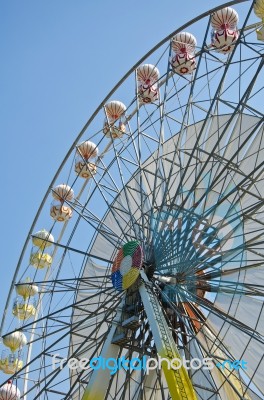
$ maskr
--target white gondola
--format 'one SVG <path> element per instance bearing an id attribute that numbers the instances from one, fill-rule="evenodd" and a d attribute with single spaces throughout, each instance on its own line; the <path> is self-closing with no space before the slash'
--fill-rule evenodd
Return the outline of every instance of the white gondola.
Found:
<path id="1" fill-rule="evenodd" d="M 197 43 L 195 37 L 190 33 L 186 32 L 182 32 L 175 35 L 172 40 L 171 44 L 172 50 L 174 54 L 171 59 L 171 64 L 173 71 L 181 75 L 191 74 L 196 68 L 195 51 L 196 45 Z"/>
<path id="2" fill-rule="evenodd" d="M 52 263 L 52 250 L 53 252 L 52 246 L 54 242 L 54 237 L 47 231 L 44 229 L 37 232 L 32 235 L 32 243 L 33 245 L 31 249 L 30 262 L 31 265 L 38 269 L 41 269 L 50 267 Z"/>
<path id="3" fill-rule="evenodd" d="M 54 238 L 49 232 L 44 229 L 41 229 L 43 230 L 37 232 L 32 235 L 32 241 L 33 245 L 38 247 L 42 249 L 52 246 L 52 245 L 54 242 Z"/>
<path id="4" fill-rule="evenodd" d="M 65 222 L 69 220 L 72 216 L 73 212 L 71 208 L 67 205 L 55 204 L 55 202 L 53 202 L 50 209 L 50 216 L 55 220 L 59 222 Z"/>
<path id="5" fill-rule="evenodd" d="M 14 302 L 12 311 L 13 315 L 17 317 L 20 320 L 24 321 L 29 319 L 35 316 L 36 312 L 36 302 L 28 299 L 25 301 L 22 299 L 16 299 Z"/>
<path id="6" fill-rule="evenodd" d="M 48 268 L 51 266 L 53 259 L 51 255 L 45 249 L 45 252 L 37 247 L 33 246 L 31 250 L 30 260 L 30 264 L 36 268 L 37 269 L 41 269 Z"/>
<path id="7" fill-rule="evenodd" d="M 1 354 L 0 361 L 0 370 L 4 373 L 10 375 L 12 375 L 21 370 L 23 366 L 23 362 L 21 353 L 20 352 L 16 353 L 8 353 L 8 352 L 4 350 Z"/>
<path id="8" fill-rule="evenodd" d="M 137 85 L 138 95 L 141 103 L 152 103 L 159 99 L 159 95 L 158 84 L 157 82 L 159 78 L 159 72 L 158 68 L 151 64 L 145 64 L 138 67 L 137 72 Z"/>
<path id="9" fill-rule="evenodd" d="M 73 212 L 70 206 L 66 203 L 64 202 L 70 201 L 74 198 L 74 193 L 71 187 L 65 184 L 61 184 L 53 188 L 52 193 L 54 200 L 51 205 L 50 210 L 50 216 L 55 220 L 59 222 L 65 222 L 69 220 L 72 216 Z"/>
<path id="10" fill-rule="evenodd" d="M 38 286 L 33 284 L 30 280 L 31 279 L 26 279 L 25 282 L 20 282 L 17 284 L 16 285 L 16 291 L 18 295 L 23 297 L 24 299 L 25 300 L 31 296 L 33 296 L 37 294 L 38 292 Z"/>
<path id="11" fill-rule="evenodd" d="M 91 162 L 90 161 L 91 158 L 94 158 L 98 156 L 98 150 L 97 146 L 93 142 L 87 141 L 85 141 L 78 145 L 76 149 L 75 166 L 75 171 L 78 176 L 83 178 L 86 179 L 91 178 L 96 172 L 97 168 L 95 163 Z"/>
<path id="12" fill-rule="evenodd" d="M 52 193 L 52 195 L 55 200 L 62 201 L 62 202 L 66 200 L 70 201 L 73 199 L 74 195 L 74 193 L 71 187 L 65 184 L 61 184 L 53 188 Z"/>
<path id="13" fill-rule="evenodd" d="M 12 384 L 11 381 L 7 381 L 9 382 L 0 387 L 0 400 L 20 400 L 20 390 L 15 386 L 17 385 Z"/>
<path id="14" fill-rule="evenodd" d="M 212 47 L 216 49 L 219 53 L 227 54 L 231 52 L 234 48 L 235 43 L 238 38 L 239 34 L 237 28 L 237 24 L 239 19 L 236 11 L 229 7 L 227 7 L 222 9 L 215 12 L 212 16 L 211 21 L 211 25 L 213 29 L 212 36 Z"/>
<path id="15" fill-rule="evenodd" d="M 122 102 L 118 101 L 111 101 L 105 105 L 106 118 L 104 124 L 103 133 L 104 133 L 106 137 L 114 139 L 119 138 L 121 138 L 126 131 L 125 119 L 126 119 L 125 115 L 126 107 Z"/>
<path id="16" fill-rule="evenodd" d="M 19 295 L 19 297 L 15 299 L 12 312 L 19 320 L 27 320 L 35 316 L 36 312 L 36 302 L 35 300 L 30 297 L 32 297 L 38 293 L 38 287 L 35 285 L 30 286 L 29 284 L 21 284 L 23 289 L 23 291 L 21 288 L 21 290 L 23 294 L 22 300 Z"/>
<path id="17" fill-rule="evenodd" d="M 27 339 L 24 333 L 20 331 L 17 331 L 13 332 L 4 336 L 3 337 L 3 344 L 7 347 L 13 352 L 21 348 L 27 344 Z"/>

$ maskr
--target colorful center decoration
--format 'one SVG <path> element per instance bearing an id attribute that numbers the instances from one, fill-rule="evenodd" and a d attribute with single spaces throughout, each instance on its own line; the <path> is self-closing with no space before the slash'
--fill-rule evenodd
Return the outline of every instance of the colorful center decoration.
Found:
<path id="1" fill-rule="evenodd" d="M 114 288 L 120 291 L 124 290 L 128 288 L 135 282 L 139 275 L 139 271 L 142 265 L 143 259 L 143 252 L 141 247 L 137 241 L 130 241 L 123 246 L 118 252 L 117 256 L 113 264 L 111 277 Z"/>

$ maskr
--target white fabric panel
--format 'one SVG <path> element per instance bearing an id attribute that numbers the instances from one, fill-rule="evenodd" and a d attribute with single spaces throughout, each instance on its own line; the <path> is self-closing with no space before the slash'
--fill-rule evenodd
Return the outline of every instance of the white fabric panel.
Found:
<path id="1" fill-rule="evenodd" d="M 95 338 L 99 339 L 101 335 L 105 333 L 108 327 L 106 322 L 101 325 L 100 328 L 93 332 L 98 324 L 105 320 L 105 314 L 108 308 L 100 308 L 106 301 L 109 307 L 113 304 L 113 300 L 109 300 L 108 294 L 102 293 L 102 290 L 108 288 L 112 288 L 112 283 L 102 278 L 107 272 L 107 268 L 95 263 L 90 259 L 89 259 L 84 270 L 83 278 L 98 278 L 96 279 L 91 279 L 91 286 L 86 282 L 80 284 L 76 299 L 77 304 L 80 300 L 87 299 L 78 306 L 82 309 L 74 308 L 72 323 L 74 324 L 81 323 L 76 330 L 76 334 L 71 334 L 71 342 L 69 352 L 70 356 L 76 351 L 81 344 L 85 342 L 85 338 L 89 338 L 84 349 L 78 350 L 78 359 L 85 358 L 90 359 L 95 349 L 96 343 Z M 75 371 L 72 372 L 71 379 L 72 385 L 75 380 Z M 97 309 L 99 314 L 92 316 Z M 98 288 L 93 288 L 94 283 Z M 114 294 L 114 289 L 109 292 Z M 94 296 L 97 292 L 99 296 Z M 88 317 L 90 313 L 92 317 Z"/>
<path id="2" fill-rule="evenodd" d="M 240 398 L 234 389 L 235 388 L 242 396 L 244 389 L 241 378 L 234 370 L 232 375 L 230 375 L 230 371 L 226 368 L 227 369 L 219 369 L 215 366 L 211 371 L 212 377 L 215 382 L 217 387 L 219 388 L 219 392 L 221 400 L 239 399 Z M 227 355 L 219 348 L 219 344 L 215 342 L 215 338 L 214 336 L 207 327 L 203 327 L 197 334 L 197 338 L 205 349 L 214 357 L 218 360 L 227 359 Z M 246 394 L 243 398 L 246 400 L 252 400 Z"/>
<path id="3" fill-rule="evenodd" d="M 256 329 L 259 334 L 264 335 L 264 329 L 263 306 L 263 301 L 259 299 L 247 296 L 234 295 L 230 295 L 221 293 L 217 297 L 215 304 L 215 306 L 231 316 L 236 318 L 236 320 L 240 322 L 253 329 Z"/>
<path id="4" fill-rule="evenodd" d="M 234 154 L 237 150 L 239 145 L 241 145 L 243 141 L 247 138 L 249 134 L 256 126 L 260 119 L 257 117 L 246 115 L 239 115 L 236 122 L 233 130 L 231 130 L 232 134 L 229 139 L 228 144 L 224 153 L 224 157 L 228 160 L 231 159 Z M 240 152 L 238 157 L 234 159 L 234 163 L 235 162 L 243 160 L 244 156 L 247 146 L 245 146 Z"/>
<path id="5" fill-rule="evenodd" d="M 208 129 L 204 133 L 203 138 L 200 140 L 201 146 L 205 141 L 204 148 L 205 151 L 210 154 L 217 143 L 217 146 L 214 152 L 221 154 L 223 150 L 221 149 L 225 148 L 226 144 L 229 140 L 230 134 L 230 129 L 227 129 L 221 140 L 219 138 L 220 136 L 226 128 L 228 122 L 230 118 L 230 115 L 223 115 L 219 116 L 216 116 L 210 119 L 208 125 Z M 209 156 L 205 156 L 206 158 Z"/>
<path id="6" fill-rule="evenodd" d="M 255 339 L 251 339 L 251 337 L 237 328 L 229 324 L 225 323 L 219 318 L 211 313 L 207 319 L 207 323 L 209 327 L 219 334 L 219 338 L 223 341 L 224 345 L 237 361 L 242 359 L 248 362 L 247 367 L 246 373 L 250 378 L 253 377 L 253 382 L 258 388 L 264 396 L 263 368 L 264 364 L 262 359 L 264 352 L 264 344 L 259 343 Z M 211 345 L 211 350 L 213 347 Z"/>
<path id="7" fill-rule="evenodd" d="M 209 370 L 203 369 L 201 370 L 190 370 L 190 376 L 193 383 L 198 385 L 196 389 L 199 400 L 202 400 L 210 397 L 211 400 L 218 400 L 219 398 L 217 394 L 215 396 L 212 391 L 217 390 L 216 385 Z M 190 359 L 198 358 L 200 359 L 204 358 L 204 357 L 195 339 L 192 339 L 189 344 L 190 355 Z M 208 390 L 198 387 L 201 386 L 208 389 Z"/>

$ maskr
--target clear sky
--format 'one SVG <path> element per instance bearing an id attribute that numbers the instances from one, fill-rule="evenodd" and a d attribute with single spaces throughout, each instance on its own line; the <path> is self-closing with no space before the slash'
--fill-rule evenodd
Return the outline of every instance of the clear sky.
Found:
<path id="1" fill-rule="evenodd" d="M 0 52 L 1 56 L 0 71 L 0 105 L 1 113 L 0 124 L 2 144 L 1 161 L 1 238 L 0 291 L 0 316 L 1 314 L 14 271 L 24 242 L 33 219 L 41 201 L 59 165 L 74 139 L 97 106 L 109 91 L 133 64 L 159 41 L 187 21 L 210 8 L 222 4 L 221 0 L 186 1 L 166 0 L 135 0 L 131 1 L 83 0 L 0 0 Z"/>

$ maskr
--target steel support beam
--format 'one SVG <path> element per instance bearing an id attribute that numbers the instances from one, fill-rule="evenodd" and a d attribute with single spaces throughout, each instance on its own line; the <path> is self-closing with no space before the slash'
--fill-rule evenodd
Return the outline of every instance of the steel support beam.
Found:
<path id="1" fill-rule="evenodd" d="M 93 370 L 92 375 L 87 386 L 82 398 L 82 400 L 104 400 L 109 384 L 111 380 L 111 373 L 110 369 L 106 368 L 99 368 Z M 116 323 L 120 322 L 121 318 L 122 309 L 124 302 L 123 300 L 118 307 L 116 316 L 114 320 L 108 336 L 103 346 L 100 356 L 101 358 L 106 359 L 112 358 L 113 359 L 117 359 L 120 351 L 120 347 L 112 343 L 113 338 L 116 331 Z"/>
<path id="2" fill-rule="evenodd" d="M 161 364 L 169 389 L 172 400 L 196 400 L 197 398 L 192 383 L 186 370 L 183 365 L 179 366 L 179 361 L 181 358 L 174 340 L 168 326 L 157 298 L 153 293 L 150 287 L 150 283 L 144 271 L 142 269 L 141 275 L 143 282 L 139 289 L 144 308 L 147 315 L 159 357 L 162 359 Z M 176 369 L 171 368 L 172 363 L 179 368 Z"/>

